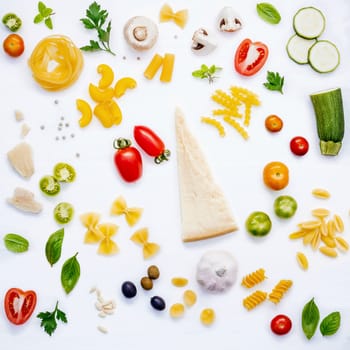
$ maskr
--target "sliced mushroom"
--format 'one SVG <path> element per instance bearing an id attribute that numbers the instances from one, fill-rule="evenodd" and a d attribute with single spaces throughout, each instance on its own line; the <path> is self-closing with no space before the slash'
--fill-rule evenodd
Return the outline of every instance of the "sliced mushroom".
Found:
<path id="1" fill-rule="evenodd" d="M 234 11 L 232 7 L 227 6 L 223 8 L 220 12 L 218 16 L 218 29 L 223 32 L 234 32 L 242 28 L 242 22 L 239 15 Z"/>
<path id="2" fill-rule="evenodd" d="M 209 34 L 207 30 L 203 28 L 200 28 L 194 32 L 192 39 L 192 44 L 191 48 L 192 52 L 193 52 L 200 55 L 206 55 L 213 51 L 216 48 L 217 44 L 215 38 L 211 35 Z"/>
<path id="3" fill-rule="evenodd" d="M 34 194 L 28 190 L 27 190 L 23 188 L 17 187 L 14 191 L 13 197 L 8 199 L 7 200 L 8 203 L 18 209 L 25 212 L 35 213 L 36 214 L 42 211 L 42 205 L 34 199 Z"/>
<path id="4" fill-rule="evenodd" d="M 147 50 L 153 47 L 156 42 L 158 38 L 158 28 L 156 24 L 150 19 L 146 17 L 142 16 L 135 16 L 128 20 L 124 27 L 124 36 L 128 44 L 137 50 Z"/>

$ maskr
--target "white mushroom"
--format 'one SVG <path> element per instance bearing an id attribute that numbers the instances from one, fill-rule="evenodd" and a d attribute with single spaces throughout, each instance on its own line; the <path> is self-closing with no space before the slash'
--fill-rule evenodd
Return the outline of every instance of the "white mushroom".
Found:
<path id="1" fill-rule="evenodd" d="M 223 250 L 213 250 L 205 253 L 201 258 L 197 266 L 196 278 L 198 283 L 206 290 L 212 292 L 223 292 L 229 289 L 236 282 L 238 266 L 236 261 L 232 255 L 228 252 Z"/>
<path id="2" fill-rule="evenodd" d="M 192 39 L 192 44 L 191 48 L 192 52 L 193 52 L 200 55 L 206 55 L 213 51 L 216 48 L 217 44 L 215 38 L 211 35 L 209 34 L 207 30 L 203 28 L 200 28 L 194 32 Z"/>
<path id="3" fill-rule="evenodd" d="M 239 15 L 234 11 L 232 7 L 227 6 L 222 9 L 219 14 L 217 22 L 219 31 L 226 32 L 234 32 L 242 28 L 242 22 Z"/>
<path id="4" fill-rule="evenodd" d="M 124 27 L 124 36 L 128 44 L 137 50 L 147 50 L 153 47 L 156 42 L 158 38 L 158 28 L 156 24 L 150 19 L 146 17 L 142 16 L 135 16 L 128 20 Z"/>

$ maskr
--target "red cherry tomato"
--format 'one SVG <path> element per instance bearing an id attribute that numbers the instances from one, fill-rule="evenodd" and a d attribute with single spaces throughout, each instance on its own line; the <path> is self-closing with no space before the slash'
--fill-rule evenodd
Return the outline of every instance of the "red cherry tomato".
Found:
<path id="1" fill-rule="evenodd" d="M 273 332 L 278 335 L 284 335 L 288 333 L 291 329 L 292 327 L 292 323 L 291 319 L 287 316 L 282 314 L 280 314 L 276 316 L 271 320 L 270 327 Z"/>
<path id="2" fill-rule="evenodd" d="M 24 291 L 18 288 L 12 288 L 7 291 L 4 300 L 4 304 L 5 312 L 7 317 L 10 322 L 16 325 L 20 325 L 24 323 L 29 319 L 32 314 L 34 310 L 36 305 L 37 299 L 36 293 L 32 290 Z"/>
<path id="3" fill-rule="evenodd" d="M 170 151 L 166 149 L 164 143 L 158 135 L 152 130 L 146 126 L 134 126 L 134 137 L 139 146 L 149 155 L 155 158 L 155 162 L 158 164 L 165 160 L 167 160 L 170 155 Z"/>
<path id="4" fill-rule="evenodd" d="M 114 161 L 117 168 L 121 176 L 125 181 L 129 182 L 133 182 L 139 179 L 142 175 L 143 170 L 141 154 L 135 147 L 131 146 L 131 141 L 121 138 L 114 141 L 114 146 L 117 150 L 114 157 Z"/>
<path id="5" fill-rule="evenodd" d="M 234 67 L 239 74 L 246 76 L 250 76 L 255 74 L 262 68 L 266 61 L 269 53 L 268 48 L 264 43 L 260 42 L 253 42 L 249 39 L 244 39 L 240 44 L 237 49 L 235 55 Z"/>
<path id="6" fill-rule="evenodd" d="M 9 55 L 13 57 L 17 57 L 21 55 L 24 51 L 24 43 L 23 39 L 20 35 L 16 34 L 11 34 L 7 36 L 3 42 L 3 48 L 5 52 Z"/>
<path id="7" fill-rule="evenodd" d="M 303 137 L 301 136 L 297 136 L 293 138 L 292 138 L 290 142 L 290 148 L 293 154 L 300 156 L 302 156 L 306 154 L 308 152 L 309 148 L 309 144 L 307 140 Z"/>

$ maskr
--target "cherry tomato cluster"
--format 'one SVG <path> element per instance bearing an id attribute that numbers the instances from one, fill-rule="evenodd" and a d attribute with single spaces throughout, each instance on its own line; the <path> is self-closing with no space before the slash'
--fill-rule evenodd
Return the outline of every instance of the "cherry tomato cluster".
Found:
<path id="1" fill-rule="evenodd" d="M 134 182 L 141 178 L 143 171 L 143 163 L 141 155 L 138 149 L 134 147 L 129 139 L 119 138 L 114 141 L 114 146 L 117 150 L 114 156 L 114 163 L 122 178 L 127 182 Z M 170 155 L 170 151 L 166 149 L 163 141 L 153 130 L 146 126 L 139 125 L 134 127 L 133 133 L 136 142 L 146 154 L 154 158 L 155 163 L 159 164 L 169 159 Z"/>

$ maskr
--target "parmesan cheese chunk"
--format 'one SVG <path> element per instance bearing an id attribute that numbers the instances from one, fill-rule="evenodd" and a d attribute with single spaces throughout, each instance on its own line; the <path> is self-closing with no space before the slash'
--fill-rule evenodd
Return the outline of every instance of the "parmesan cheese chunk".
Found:
<path id="1" fill-rule="evenodd" d="M 210 169 L 203 153 L 197 141 L 189 129 L 181 111 L 177 108 L 175 117 L 177 148 L 178 170 L 181 209 L 182 231 L 182 240 L 185 242 L 195 241 L 210 238 L 232 232 L 238 229 L 238 228 L 227 201 L 220 187 L 215 183 Z"/>

